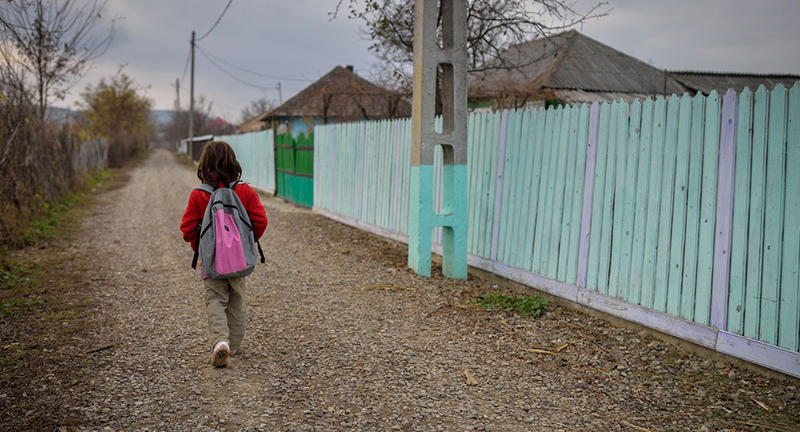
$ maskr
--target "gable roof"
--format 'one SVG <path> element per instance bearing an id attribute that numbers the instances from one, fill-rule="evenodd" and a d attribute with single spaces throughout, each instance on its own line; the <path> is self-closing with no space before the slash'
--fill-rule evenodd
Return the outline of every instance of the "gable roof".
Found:
<path id="1" fill-rule="evenodd" d="M 671 75 L 688 88 L 695 91 L 700 91 L 707 94 L 714 90 L 724 94 L 730 87 L 740 93 L 744 87 L 748 87 L 755 92 L 760 85 L 764 85 L 768 90 L 773 88 L 778 84 L 782 84 L 785 88 L 789 89 L 798 81 L 800 81 L 800 75 L 782 74 L 758 74 L 715 72 L 689 71 L 670 71 Z"/>
<path id="2" fill-rule="evenodd" d="M 369 119 L 380 119 L 392 117 L 410 116 L 410 104 L 404 99 L 402 94 L 381 87 L 357 75 L 349 68 L 337 66 L 319 79 L 276 108 L 253 120 L 260 121 L 275 117 L 313 116 L 317 117 L 336 118 L 340 120 Z"/>
<path id="3" fill-rule="evenodd" d="M 681 84 L 663 71 L 573 30 L 547 37 L 539 38 L 509 47 L 494 60 L 487 64 L 488 69 L 484 72 L 473 74 L 470 78 L 469 93 L 471 97 L 491 97 L 510 94 L 523 95 L 533 94 L 545 89 L 564 89 L 603 92 L 649 94 L 681 93 L 686 90 Z M 518 66 L 511 70 L 507 66 Z"/>

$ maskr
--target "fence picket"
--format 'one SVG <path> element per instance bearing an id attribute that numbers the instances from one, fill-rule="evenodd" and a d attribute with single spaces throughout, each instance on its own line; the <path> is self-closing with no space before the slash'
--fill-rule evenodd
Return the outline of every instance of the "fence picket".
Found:
<path id="1" fill-rule="evenodd" d="M 639 179 L 639 173 L 641 148 L 648 146 L 642 143 L 642 132 L 645 124 L 649 119 L 644 119 L 643 104 L 637 99 L 631 106 L 631 111 L 629 123 L 626 163 L 626 177 L 624 186 L 623 217 L 622 232 L 621 236 L 622 242 L 620 256 L 620 272 L 618 276 L 619 294 L 620 298 L 630 301 L 633 296 L 633 291 L 640 287 L 631 287 L 631 269 L 633 262 L 633 239 L 635 232 L 635 219 L 639 205 L 637 198 L 637 187 L 644 183 Z"/>
<path id="2" fill-rule="evenodd" d="M 701 183 L 702 175 L 703 145 L 705 118 L 705 98 L 702 94 L 698 94 L 693 98 L 691 140 L 689 144 L 689 160 L 688 183 L 686 203 L 686 220 L 683 251 L 684 257 L 681 284 L 680 316 L 688 320 L 694 320 L 694 306 L 696 287 L 698 240 Z"/>
<path id="3" fill-rule="evenodd" d="M 479 176 L 480 150 L 478 147 L 482 133 L 484 112 L 479 112 L 471 116 L 472 122 L 468 122 L 468 147 L 467 151 L 468 155 L 468 227 L 468 249 L 469 253 L 476 254 L 475 249 L 476 233 L 475 229 L 477 222 L 477 206 L 476 201 L 479 194 Z"/>
<path id="4" fill-rule="evenodd" d="M 507 233 L 507 262 L 513 266 L 520 267 L 520 258 L 523 253 L 525 232 L 527 227 L 528 203 L 527 198 L 529 189 L 526 184 L 534 174 L 531 159 L 532 147 L 527 140 L 527 135 L 530 130 L 528 126 L 532 122 L 530 117 L 533 111 L 527 110 L 515 113 L 516 130 L 513 135 L 516 143 L 517 152 L 515 168 L 517 173 L 512 181 L 514 185 L 514 202 L 513 211 L 510 215 L 513 219 L 513 229 Z"/>
<path id="5" fill-rule="evenodd" d="M 552 141 L 556 141 L 558 125 L 557 116 L 559 112 L 551 106 L 546 112 L 546 118 L 544 130 L 544 138 L 542 142 L 543 151 L 542 162 L 542 174 L 540 178 L 538 196 L 538 200 L 532 259 L 531 270 L 538 274 L 543 274 L 542 259 L 542 253 L 544 241 L 543 237 L 544 227 L 547 223 L 546 215 L 548 207 L 547 194 L 549 184 L 552 180 L 552 164 L 551 156 L 553 148 Z"/>
<path id="6" fill-rule="evenodd" d="M 780 283 L 782 248 L 782 239 L 784 220 L 784 176 L 786 149 L 786 89 L 779 83 L 772 91 L 770 95 L 769 112 L 769 123 L 767 147 L 767 160 L 765 206 L 764 240 L 763 253 L 763 277 L 761 299 L 761 320 L 759 334 L 759 339 L 774 345 L 778 340 L 778 329 L 777 320 L 779 309 Z"/>
<path id="7" fill-rule="evenodd" d="M 553 192 L 550 235 L 547 276 L 553 279 L 564 280 L 559 274 L 560 248 L 563 238 L 562 233 L 567 229 L 565 225 L 564 210 L 568 208 L 571 203 L 568 199 L 566 192 L 567 179 L 572 177 L 573 173 L 568 172 L 569 160 L 574 157 L 575 142 L 577 138 L 577 131 L 578 111 L 573 107 L 562 108 L 562 123 L 556 172 L 556 180 Z"/>
<path id="8" fill-rule="evenodd" d="M 540 213 L 539 204 L 542 181 L 542 174 L 545 169 L 544 161 L 545 153 L 545 134 L 547 118 L 550 114 L 551 110 L 545 110 L 541 109 L 536 111 L 535 122 L 529 136 L 530 140 L 530 144 L 533 148 L 533 172 L 529 189 L 529 202 L 531 206 L 536 206 L 536 208 L 531 210 L 527 218 L 526 232 L 524 244 L 524 254 L 522 263 L 522 267 L 533 272 L 533 257 L 536 240 L 536 229 L 537 225 L 540 221 L 539 217 Z"/>
<path id="9" fill-rule="evenodd" d="M 783 257 L 779 316 L 780 316 L 778 345 L 789 350 L 800 351 L 800 344 L 798 330 L 800 326 L 800 283 L 798 267 L 800 267 L 800 176 L 795 173 L 791 176 L 787 171 L 786 176 L 786 192 Z M 800 167 L 800 84 L 796 83 L 789 92 L 788 118 L 787 127 L 787 152 L 786 167 Z"/>
<path id="10" fill-rule="evenodd" d="M 507 136 L 508 130 L 508 110 L 503 110 L 501 115 L 500 124 L 498 131 L 498 150 L 496 170 L 496 174 L 494 178 L 494 199 L 492 203 L 491 236 L 489 256 L 492 260 L 496 260 L 500 244 L 501 226 L 503 211 L 507 209 L 509 203 L 504 203 L 504 195 L 506 200 L 508 199 L 507 184 L 504 180 L 507 165 L 510 165 L 509 154 L 507 150 L 508 142 Z"/>
<path id="11" fill-rule="evenodd" d="M 625 133 L 619 130 L 619 115 L 627 116 L 627 104 L 615 101 L 612 105 L 609 121 L 608 148 L 604 189 L 605 193 L 603 204 L 603 217 L 598 268 L 598 291 L 604 294 L 609 294 L 609 280 L 612 257 L 612 242 L 614 227 L 613 221 L 614 193 L 617 177 L 623 174 L 618 171 L 618 135 Z"/>
<path id="12" fill-rule="evenodd" d="M 692 99 L 685 94 L 681 99 L 678 132 L 678 147 L 676 151 L 676 164 L 674 188 L 672 230 L 670 245 L 670 266 L 667 299 L 667 312 L 673 315 L 679 316 L 681 311 L 681 291 L 683 275 L 684 247 L 689 176 L 689 157 L 692 120 Z"/>
<path id="13" fill-rule="evenodd" d="M 515 231 L 509 235 L 509 244 L 510 248 L 507 262 L 514 267 L 524 268 L 523 259 L 527 247 L 526 238 L 530 217 L 529 210 L 531 189 L 530 185 L 537 173 L 538 168 L 534 167 L 534 144 L 531 135 L 532 126 L 535 122 L 536 115 L 542 110 L 525 110 L 519 113 L 519 134 L 518 139 L 519 157 L 519 163 L 514 181 L 516 186 L 517 205 L 512 216 L 515 221 Z"/>
<path id="14" fill-rule="evenodd" d="M 747 273 L 748 229 L 748 221 L 750 201 L 750 174 L 752 150 L 753 93 L 746 86 L 739 96 L 737 107 L 736 144 L 733 206 L 730 273 L 729 280 L 729 292 L 727 324 L 727 330 L 740 335 L 744 335 L 745 293 Z"/>
<path id="15" fill-rule="evenodd" d="M 611 114 L 611 103 L 602 103 L 599 108 L 596 157 L 594 176 L 592 208 L 591 212 L 592 216 L 590 230 L 589 256 L 588 257 L 586 287 L 593 290 L 598 290 L 598 277 L 600 262 L 600 252 L 602 245 L 601 238 L 603 226 L 603 213 L 605 199 L 607 168 L 609 149 L 609 133 Z"/>
<path id="16" fill-rule="evenodd" d="M 519 133 L 521 112 L 507 112 L 507 125 L 504 167 L 502 201 L 502 209 L 500 217 L 498 247 L 497 259 L 503 262 L 510 262 L 514 241 L 513 233 L 518 231 L 519 218 L 517 216 L 517 210 L 520 200 L 518 194 L 522 176 L 520 176 L 522 159 L 521 155 L 522 151 L 519 144 Z"/>
<path id="17" fill-rule="evenodd" d="M 486 195 L 486 199 L 482 200 L 482 214 L 480 256 L 486 258 L 491 258 L 492 235 L 492 231 L 494 215 L 494 207 L 498 164 L 499 130 L 502 112 L 495 112 L 490 115 L 491 120 L 487 144 L 485 149 L 486 153 L 487 163 L 484 167 L 484 188 Z"/>
<path id="18" fill-rule="evenodd" d="M 700 208 L 698 223 L 699 227 L 698 233 L 696 279 L 693 317 L 695 322 L 703 324 L 709 324 L 712 291 L 711 287 L 713 266 L 715 220 L 717 207 L 717 167 L 719 156 L 720 130 L 720 105 L 719 94 L 713 90 L 706 99 L 704 137 L 702 154 Z"/>
<path id="19" fill-rule="evenodd" d="M 710 320 L 709 324 L 713 327 L 721 329 L 727 329 L 727 318 L 729 303 L 729 294 L 731 267 L 731 245 L 735 180 L 736 128 L 735 124 L 737 99 L 736 93 L 730 88 L 723 97 L 720 119 L 721 123 L 718 153 L 716 208 L 714 232 L 714 244 L 711 289 Z"/>
<path id="20" fill-rule="evenodd" d="M 583 204 L 587 158 L 590 111 L 590 107 L 582 104 L 579 108 L 578 129 L 576 145 L 576 152 L 572 171 L 567 174 L 574 177 L 572 188 L 566 191 L 572 194 L 572 207 L 569 213 L 570 222 L 568 226 L 569 235 L 567 244 L 562 244 L 562 248 L 567 247 L 566 260 L 566 283 L 575 284 L 577 280 L 578 266 L 580 250 L 580 238 L 582 226 Z M 581 283 L 585 286 L 585 280 Z"/>
<path id="21" fill-rule="evenodd" d="M 619 297 L 621 293 L 619 287 L 621 269 L 620 265 L 622 261 L 621 257 L 623 252 L 624 236 L 623 225 L 624 221 L 625 195 L 627 172 L 629 120 L 628 103 L 620 103 L 624 108 L 617 111 L 616 121 L 617 125 L 616 146 L 616 176 L 613 197 L 613 203 L 614 215 L 623 215 L 623 217 L 612 217 L 612 223 L 611 258 L 608 289 L 608 294 L 615 297 Z"/>
<path id="22" fill-rule="evenodd" d="M 410 186 L 411 137 L 411 123 L 410 119 L 406 119 L 403 123 L 403 152 L 402 159 L 403 163 L 401 164 L 402 170 L 402 178 L 401 187 L 402 195 L 400 200 L 401 204 L 400 220 L 401 222 L 401 232 L 408 234 L 409 224 L 408 220 L 409 214 Z"/>
<path id="23" fill-rule="evenodd" d="M 745 336 L 757 339 L 759 334 L 761 306 L 761 279 L 762 275 L 764 212 L 766 177 L 766 161 L 768 105 L 769 95 L 764 86 L 760 86 L 755 94 L 755 104 L 753 114 L 753 128 L 751 174 L 748 240 L 746 293 L 745 308 Z"/>
<path id="24" fill-rule="evenodd" d="M 664 156 L 664 146 L 666 123 L 666 100 L 659 95 L 654 104 L 652 122 L 651 143 L 649 151 L 647 197 L 647 209 L 645 218 L 644 238 L 642 248 L 642 265 L 639 271 L 641 275 L 641 283 L 639 304 L 653 309 L 655 293 L 656 260 L 658 248 L 658 242 L 660 211 L 662 174 L 665 163 Z"/>

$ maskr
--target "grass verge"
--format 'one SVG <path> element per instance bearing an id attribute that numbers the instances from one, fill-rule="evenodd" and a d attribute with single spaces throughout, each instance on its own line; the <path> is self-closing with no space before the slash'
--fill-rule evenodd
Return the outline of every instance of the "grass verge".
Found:
<path id="1" fill-rule="evenodd" d="M 70 209 L 85 202 L 88 194 L 92 191 L 96 190 L 103 182 L 109 179 L 113 176 L 113 172 L 108 169 L 103 169 L 92 175 L 87 175 L 84 182 L 84 186 L 80 188 L 63 199 L 53 203 L 44 203 L 42 214 L 31 222 L 29 228 L 23 233 L 22 238 L 25 245 L 33 245 L 42 240 L 51 238 L 56 235 L 59 224 Z"/>
<path id="2" fill-rule="evenodd" d="M 499 311 L 514 312 L 524 316 L 535 317 L 540 315 L 545 309 L 548 301 L 537 296 L 517 296 L 507 295 L 499 293 L 484 294 L 472 301 L 482 308 L 491 311 Z"/>
<path id="3" fill-rule="evenodd" d="M 0 247 L 0 388 L 5 397 L 0 397 L 0 410 L 9 420 L 4 430 L 55 430 L 63 426 L 94 424 L 92 419 L 80 412 L 60 409 L 65 399 L 86 380 L 92 364 L 82 344 L 92 333 L 89 329 L 103 328 L 109 324 L 94 310 L 99 306 L 90 285 L 90 271 L 97 259 L 90 251 L 73 246 L 84 231 L 82 219 L 89 217 L 103 205 L 97 198 L 103 194 L 124 186 L 128 181 L 131 169 L 138 165 L 139 160 L 133 160 L 121 169 L 105 170 L 87 178 L 82 186 L 64 199 L 47 207 L 27 228 L 24 239 L 19 236 L 15 247 Z"/>

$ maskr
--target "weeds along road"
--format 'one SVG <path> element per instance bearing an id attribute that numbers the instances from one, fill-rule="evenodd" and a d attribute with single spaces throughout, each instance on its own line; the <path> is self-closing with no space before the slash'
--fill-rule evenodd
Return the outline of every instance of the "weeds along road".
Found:
<path id="1" fill-rule="evenodd" d="M 431 279 L 420 278 L 406 268 L 406 247 L 364 233 L 270 197 L 263 197 L 270 223 L 262 242 L 267 259 L 247 281 L 248 319 L 243 356 L 234 357 L 226 370 L 210 367 L 202 283 L 190 266 L 191 252 L 177 228 L 191 189 L 199 183 L 192 170 L 161 149 L 128 173 L 129 181 L 100 195 L 69 240 L 58 240 L 17 253 L 16 259 L 32 259 L 49 304 L 3 319 L 0 333 L 6 356 L 16 346 L 19 364 L 3 370 L 0 406 L 4 430 L 247 430 L 316 431 L 349 430 L 381 431 L 682 430 L 732 430 L 797 429 L 800 410 L 797 380 L 763 375 L 686 351 L 641 332 L 619 328 L 596 318 L 551 303 L 542 317 L 526 318 L 509 313 L 491 313 L 477 308 L 470 302 L 476 295 L 510 287 L 501 281 L 471 274 L 468 281 L 447 280 L 438 268 Z"/>

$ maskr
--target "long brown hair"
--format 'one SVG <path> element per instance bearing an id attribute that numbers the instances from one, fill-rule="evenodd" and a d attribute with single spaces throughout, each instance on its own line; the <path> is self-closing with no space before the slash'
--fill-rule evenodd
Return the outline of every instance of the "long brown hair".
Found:
<path id="1" fill-rule="evenodd" d="M 207 144 L 204 148 L 199 160 L 199 165 L 197 171 L 197 176 L 203 183 L 215 183 L 221 181 L 225 183 L 229 183 L 240 179 L 242 171 L 241 165 L 237 161 L 236 156 L 231 146 L 227 143 L 223 141 L 214 141 Z"/>

